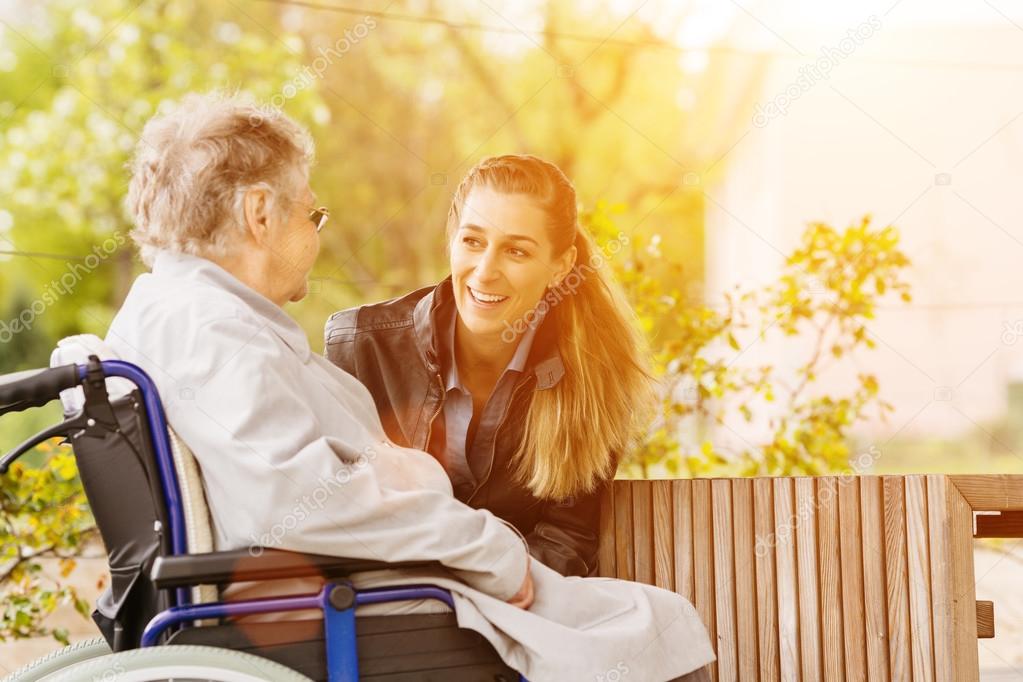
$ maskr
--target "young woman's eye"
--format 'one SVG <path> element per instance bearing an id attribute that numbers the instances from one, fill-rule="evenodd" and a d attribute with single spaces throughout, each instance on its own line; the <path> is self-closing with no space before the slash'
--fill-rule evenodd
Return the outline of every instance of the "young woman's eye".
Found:
<path id="1" fill-rule="evenodd" d="M 529 253 L 521 249 L 516 248 L 512 248 L 508 250 L 510 254 L 516 257 L 524 258 L 529 256 Z"/>
<path id="2" fill-rule="evenodd" d="M 471 237 L 462 237 L 462 243 L 467 246 L 474 248 L 479 247 L 481 243 L 477 238 Z"/>

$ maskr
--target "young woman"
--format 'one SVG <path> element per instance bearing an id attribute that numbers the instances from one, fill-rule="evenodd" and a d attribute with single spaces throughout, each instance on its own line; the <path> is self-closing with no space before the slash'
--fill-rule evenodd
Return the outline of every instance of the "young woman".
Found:
<path id="1" fill-rule="evenodd" d="M 589 575 L 596 569 L 600 488 L 615 475 L 617 461 L 642 428 L 653 398 L 641 340 L 632 322 L 632 313 L 615 285 L 601 270 L 603 259 L 578 221 L 574 186 L 555 165 L 532 156 L 508 155 L 485 159 L 469 172 L 454 194 L 446 225 L 451 275 L 438 284 L 392 300 L 337 312 L 326 324 L 326 353 L 330 360 L 362 381 L 372 393 L 388 436 L 398 444 L 428 451 L 444 465 L 459 500 L 508 520 L 524 534 L 534 557 L 564 575 Z"/>

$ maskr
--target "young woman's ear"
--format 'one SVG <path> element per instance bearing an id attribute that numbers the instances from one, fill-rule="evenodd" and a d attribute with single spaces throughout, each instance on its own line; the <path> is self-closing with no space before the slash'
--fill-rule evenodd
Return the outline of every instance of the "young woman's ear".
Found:
<path id="1" fill-rule="evenodd" d="M 549 288 L 556 288 L 571 271 L 575 264 L 577 256 L 577 249 L 573 244 L 560 256 L 554 261 L 555 268 Z"/>
<path id="2" fill-rule="evenodd" d="M 243 198 L 243 208 L 246 231 L 256 244 L 263 245 L 268 237 L 270 226 L 269 194 L 266 189 L 258 187 L 247 189 Z"/>

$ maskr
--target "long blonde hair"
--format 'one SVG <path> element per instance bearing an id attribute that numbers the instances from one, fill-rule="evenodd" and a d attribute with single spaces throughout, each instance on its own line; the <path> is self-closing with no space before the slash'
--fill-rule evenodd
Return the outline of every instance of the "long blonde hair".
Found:
<path id="1" fill-rule="evenodd" d="M 635 324 L 635 317 L 619 286 L 604 272 L 603 261 L 589 234 L 579 225 L 575 188 L 556 165 L 530 155 L 506 155 L 486 158 L 469 171 L 454 194 L 446 223 L 449 240 L 459 226 L 462 206 L 473 187 L 484 186 L 504 193 L 528 195 L 546 212 L 555 258 L 573 245 L 577 248 L 576 264 L 557 288 L 556 302 L 547 312 L 544 324 L 555 324 L 558 349 L 565 367 L 564 377 L 552 388 L 534 391 L 525 420 L 524 436 L 514 458 L 514 476 L 540 498 L 558 500 L 593 491 L 601 481 L 613 476 L 617 460 L 625 455 L 645 429 L 655 401 L 645 343 Z"/>

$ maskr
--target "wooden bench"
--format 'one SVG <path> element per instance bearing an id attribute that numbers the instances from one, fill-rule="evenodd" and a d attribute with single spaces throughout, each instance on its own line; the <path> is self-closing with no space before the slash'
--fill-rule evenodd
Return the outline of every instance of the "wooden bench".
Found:
<path id="1" fill-rule="evenodd" d="M 1023 537 L 1023 476 L 908 475 L 692 480 L 616 481 L 605 497 L 601 513 L 600 575 L 650 583 L 678 592 L 694 603 L 714 641 L 718 657 L 714 680 L 850 680 L 963 682 L 979 680 L 977 636 L 994 636 L 990 603 L 976 603 L 973 552 L 973 537 Z"/>

